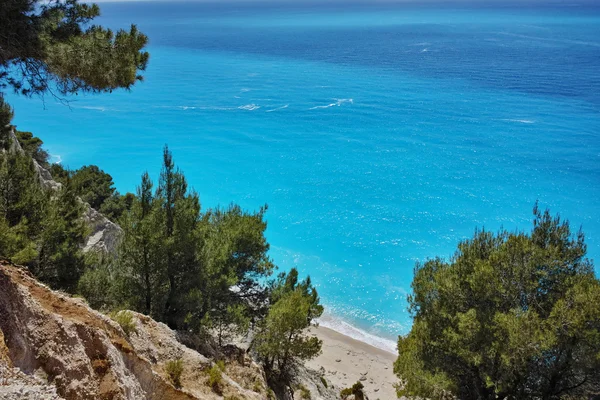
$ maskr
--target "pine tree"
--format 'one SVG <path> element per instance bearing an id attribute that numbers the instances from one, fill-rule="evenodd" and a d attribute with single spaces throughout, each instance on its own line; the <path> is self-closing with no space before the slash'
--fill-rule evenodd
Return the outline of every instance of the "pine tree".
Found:
<path id="1" fill-rule="evenodd" d="M 202 253 L 203 265 L 205 301 L 205 311 L 214 322 L 223 316 L 221 310 L 226 310 L 228 306 L 243 307 L 248 318 L 255 320 L 261 319 L 265 316 L 266 292 L 262 286 L 262 282 L 271 275 L 274 266 L 268 255 L 269 245 L 264 235 L 267 225 L 264 217 L 267 207 L 263 207 L 257 212 L 246 212 L 236 205 L 231 205 L 227 208 L 210 210 L 204 215 L 202 227 L 204 239 Z"/>
<path id="2" fill-rule="evenodd" d="M 190 305 L 196 303 L 200 295 L 199 290 L 193 290 L 195 281 L 199 279 L 198 265 L 196 256 L 197 244 L 196 227 L 200 218 L 200 205 L 198 196 L 195 192 L 187 193 L 187 182 L 182 172 L 174 164 L 172 154 L 166 145 L 163 152 L 163 165 L 156 197 L 160 199 L 162 212 L 164 217 L 164 236 L 166 263 L 166 272 L 168 283 L 168 292 L 164 310 L 164 319 L 170 327 L 176 328 L 189 319 Z"/>
<path id="3" fill-rule="evenodd" d="M 58 193 L 49 203 L 46 217 L 42 224 L 42 229 L 39 258 L 39 263 L 34 269 L 34 273 L 42 280 L 48 283 L 53 287 L 71 292 L 75 291 L 78 282 L 84 271 L 85 263 L 82 248 L 86 235 L 87 228 L 82 218 L 83 212 L 83 205 L 74 192 L 69 180 L 67 180 Z"/>
<path id="4" fill-rule="evenodd" d="M 129 88 L 136 82 L 142 79 L 138 72 L 145 70 L 149 56 L 142 50 L 148 39 L 133 26 L 127 31 L 121 30 L 116 33 L 91 23 L 101 12 L 96 4 L 82 4 L 75 0 L 55 1 L 27 0 L 3 0 L 0 4 L 0 93 L 8 88 L 25 95 L 42 94 L 56 90 L 61 94 L 91 91 L 92 92 L 111 91 L 118 88 Z"/>
<path id="5" fill-rule="evenodd" d="M 42 166 L 46 168 L 49 166 L 48 163 L 49 153 L 42 148 L 43 142 L 40 138 L 36 137 L 30 132 L 15 131 L 15 134 L 20 145 L 25 153 L 36 161 Z"/>
<path id="6" fill-rule="evenodd" d="M 501 231 L 497 233 L 477 231 L 473 237 L 460 243 L 456 253 L 450 261 L 435 259 L 416 265 L 412 286 L 413 292 L 408 299 L 414 323 L 410 333 L 398 340 L 399 356 L 393 368 L 405 384 L 399 389 L 399 395 L 441 399 L 449 392 L 463 399 L 548 399 L 587 398 L 587 394 L 599 392 L 600 385 L 600 281 L 595 277 L 592 262 L 585 257 L 586 249 L 583 232 L 572 233 L 568 222 L 541 211 L 535 206 L 534 223 L 531 233 Z"/>
<path id="7" fill-rule="evenodd" d="M 5 151 L 0 154 L 0 254 L 18 263 L 31 266 L 37 262 L 38 250 L 36 243 L 41 231 L 48 198 L 40 186 L 33 164 L 30 158 L 22 154 Z"/>
<path id="8" fill-rule="evenodd" d="M 162 316 L 166 269 L 164 253 L 165 247 L 162 234 L 164 221 L 160 212 L 160 202 L 154 198 L 152 191 L 153 184 L 147 172 L 143 176 L 130 212 L 126 213 L 122 220 L 122 226 L 124 233 L 119 252 L 119 260 L 126 289 L 124 293 L 128 306 L 145 314 L 156 316 Z"/>
<path id="9" fill-rule="evenodd" d="M 270 379 L 290 383 L 293 368 L 297 362 L 313 358 L 319 354 L 321 350 L 322 342 L 316 337 L 307 335 L 306 328 L 310 327 L 315 319 L 321 316 L 323 311 L 316 289 L 312 285 L 309 277 L 299 283 L 297 269 L 292 269 L 289 274 L 280 274 L 277 281 L 272 286 L 271 306 L 266 317 L 259 326 L 259 330 L 253 341 L 253 347 L 261 360 Z"/>

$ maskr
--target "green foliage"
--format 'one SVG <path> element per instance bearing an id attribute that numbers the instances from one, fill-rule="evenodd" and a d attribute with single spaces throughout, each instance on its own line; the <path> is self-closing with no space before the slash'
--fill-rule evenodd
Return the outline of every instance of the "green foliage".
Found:
<path id="1" fill-rule="evenodd" d="M 81 249 L 86 233 L 86 228 L 81 218 L 83 209 L 75 195 L 69 182 L 51 196 L 42 189 L 30 156 L 11 151 L 0 154 L 0 255 L 8 258 L 15 262 L 28 266 L 37 277 L 55 288 L 73 292 L 84 269 L 84 261 Z"/>
<path id="2" fill-rule="evenodd" d="M 120 325 L 123 330 L 127 336 L 131 335 L 133 333 L 137 333 L 137 330 L 134 315 L 130 311 L 123 310 L 111 313 L 111 318 Z"/>
<path id="3" fill-rule="evenodd" d="M 312 397 L 311 394 L 310 390 L 308 389 L 303 385 L 299 385 L 298 390 L 300 391 L 300 395 L 301 399 L 306 400 L 311 400 Z"/>
<path id="4" fill-rule="evenodd" d="M 215 364 L 222 372 L 225 372 L 226 366 L 224 361 L 222 360 L 217 360 Z"/>
<path id="5" fill-rule="evenodd" d="M 19 143 L 26 154 L 28 155 L 38 162 L 41 166 L 48 167 L 48 162 L 49 154 L 42 148 L 43 142 L 40 138 L 36 137 L 35 138 L 31 132 L 26 132 L 16 131 L 15 133 Z"/>
<path id="6" fill-rule="evenodd" d="M 223 301 L 220 302 L 212 300 L 215 305 L 202 319 L 202 326 L 207 329 L 212 330 L 216 333 L 218 346 L 222 346 L 237 335 L 243 335 L 248 331 L 250 323 L 250 319 L 247 314 L 248 306 L 244 304 L 228 304 Z"/>
<path id="7" fill-rule="evenodd" d="M 38 262 L 40 235 L 49 199 L 40 186 L 31 159 L 25 155 L 3 151 L 0 155 L 0 255 L 10 259 L 17 263 L 32 266 Z"/>
<path id="8" fill-rule="evenodd" d="M 105 257 L 100 254 L 95 254 L 87 255 L 85 261 L 86 267 L 85 271 L 79 280 L 77 287 L 77 293 L 83 297 L 91 307 L 95 309 L 108 310 L 117 308 L 119 306 L 118 302 L 119 296 L 117 291 L 119 287 L 112 257 Z"/>
<path id="9" fill-rule="evenodd" d="M 277 281 L 272 284 L 271 291 L 272 295 L 271 300 L 272 304 L 265 319 L 261 323 L 253 342 L 253 346 L 271 379 L 276 375 L 281 381 L 289 382 L 293 367 L 296 362 L 313 358 L 319 354 L 321 350 L 322 343 L 318 338 L 307 335 L 305 331 L 311 325 L 313 320 L 321 315 L 323 311 L 316 289 L 312 285 L 309 277 L 299 283 L 297 270 L 292 269 L 289 274 L 280 274 Z"/>
<path id="10" fill-rule="evenodd" d="M 12 121 L 14 114 L 12 109 L 8 103 L 4 100 L 4 96 L 0 93 L 0 131 L 2 142 L 2 147 L 6 149 L 6 143 L 5 143 L 9 129 L 8 127 Z"/>
<path id="11" fill-rule="evenodd" d="M 251 319 L 265 314 L 264 307 L 267 292 L 260 282 L 269 275 L 274 268 L 267 255 L 269 246 L 264 236 L 266 225 L 263 208 L 257 213 L 245 212 L 235 205 L 225 209 L 209 210 L 201 214 L 198 193 L 189 189 L 185 177 L 174 164 L 171 152 L 165 147 L 162 170 L 156 191 L 147 173 L 143 175 L 141 184 L 129 210 L 119 219 L 124 232 L 119 253 L 120 274 L 123 278 L 123 301 L 128 307 L 150 315 L 178 329 L 207 330 L 216 332 L 221 346 L 234 336 L 246 333 Z"/>
<path id="12" fill-rule="evenodd" d="M 399 395 L 441 398 L 450 391 L 463 399 L 483 399 L 512 398 L 525 399 L 578 397 L 599 387 L 600 353 L 600 282 L 595 278 L 591 262 L 585 258 L 586 248 L 582 231 L 572 235 L 568 222 L 539 211 L 536 205 L 533 229 L 530 234 L 501 231 L 496 234 L 483 231 L 475 233 L 474 237 L 459 244 L 458 251 L 450 262 L 437 259 L 417 265 L 412 285 L 413 293 L 409 298 L 410 310 L 414 317 L 414 325 L 409 335 L 398 340 L 399 356 L 394 367 L 396 373 L 403 381 Z"/>
<path id="13" fill-rule="evenodd" d="M 13 110 L 9 104 L 4 100 L 4 96 L 0 92 L 0 149 L 4 150 L 8 150 L 10 146 L 11 142 L 9 135 L 12 130 L 11 123 L 14 115 Z"/>
<path id="14" fill-rule="evenodd" d="M 12 89 L 16 92 L 26 95 L 41 94 L 56 90 L 62 94 L 81 92 L 105 92 L 120 88 L 129 88 L 137 81 L 142 79 L 138 72 L 145 70 L 149 56 L 142 50 L 148 39 L 133 26 L 128 31 L 120 30 L 116 34 L 91 22 L 100 14 L 99 6 L 91 4 L 81 4 L 74 0 L 44 2 L 37 0 L 10 0 L 2 3 L 0 7 L 0 90 Z"/>
<path id="15" fill-rule="evenodd" d="M 189 192 L 187 182 L 183 174 L 174 164 L 172 154 L 166 145 L 163 152 L 163 165 L 155 198 L 157 199 L 157 209 L 163 220 L 161 235 L 164 245 L 165 266 L 164 270 L 167 280 L 167 295 L 164 304 L 163 318 L 166 323 L 173 328 L 182 327 L 189 324 L 192 319 L 190 316 L 197 307 L 200 298 L 199 281 L 200 277 L 199 270 L 200 266 L 197 260 L 197 249 L 199 245 L 199 239 L 196 233 L 200 218 L 200 209 L 199 196 L 193 190 Z"/>
<path id="16" fill-rule="evenodd" d="M 173 360 L 167 362 L 165 366 L 165 370 L 172 384 L 177 388 L 181 388 L 181 377 L 183 373 L 184 369 L 183 360 L 179 359 Z"/>
<path id="17" fill-rule="evenodd" d="M 221 393 L 222 387 L 222 373 L 220 368 L 215 364 L 208 370 L 208 376 L 207 385 L 212 388 L 215 393 Z"/>
<path id="18" fill-rule="evenodd" d="M 252 391 L 256 392 L 257 393 L 261 393 L 263 390 L 263 386 L 259 380 L 255 380 L 253 384 Z"/>
<path id="19" fill-rule="evenodd" d="M 250 320 L 264 317 L 267 292 L 261 288 L 261 281 L 272 273 L 274 267 L 267 254 L 269 247 L 265 237 L 266 223 L 264 217 L 267 206 L 254 213 L 244 211 L 238 206 L 230 204 L 229 208 L 209 210 L 204 214 L 199 230 L 203 244 L 200 258 L 203 264 L 203 291 L 205 298 L 201 312 L 204 319 L 217 329 L 220 342 L 246 330 Z"/>
<path id="20" fill-rule="evenodd" d="M 118 222 L 123 214 L 131 209 L 136 196 L 130 192 L 124 195 L 119 194 L 115 189 L 112 176 L 105 172 L 95 165 L 85 166 L 77 170 L 69 170 L 58 164 L 53 164 L 48 168 L 54 180 L 64 184 L 69 178 L 75 191 L 76 195 L 93 208 L 101 213 L 113 222 Z"/>
<path id="21" fill-rule="evenodd" d="M 363 391 L 364 387 L 362 383 L 358 380 L 352 387 L 343 389 L 340 393 L 340 397 L 344 400 L 348 398 L 349 396 L 354 395 L 354 399 L 357 400 L 364 400 L 365 396 Z"/>
<path id="22" fill-rule="evenodd" d="M 164 254 L 166 244 L 163 235 L 164 218 L 159 209 L 159 200 L 155 199 L 152 193 L 152 183 L 149 176 L 146 172 L 142 178 L 142 182 L 137 191 L 137 196 L 134 200 L 130 211 L 123 216 L 120 223 L 124 233 L 120 246 L 118 263 L 122 272 L 124 287 L 124 302 L 131 308 L 160 319 L 162 315 L 166 293 L 166 260 Z"/>
<path id="23" fill-rule="evenodd" d="M 71 172 L 67 169 L 64 168 L 61 164 L 55 163 L 51 165 L 50 164 L 49 171 L 51 175 L 54 180 L 61 183 L 65 181 L 67 178 L 71 177 Z"/>
<path id="24" fill-rule="evenodd" d="M 321 383 L 322 383 L 325 388 L 328 388 L 328 384 L 326 379 L 322 376 L 320 376 Z"/>
<path id="25" fill-rule="evenodd" d="M 113 196 L 115 192 L 114 184 L 111 176 L 98 168 L 96 165 L 85 166 L 75 171 L 71 174 L 72 184 L 75 191 L 80 198 L 98 211 L 105 201 Z"/>
<path id="26" fill-rule="evenodd" d="M 39 230 L 41 222 L 43 218 L 43 207 L 46 202 L 46 198 L 40 186 L 33 163 L 30 157 L 17 153 L 8 152 L 0 154 L 0 212 L 6 220 L 7 224 L 12 227 L 25 222 L 28 226 L 28 232 L 34 234 L 33 230 Z"/>
<path id="27" fill-rule="evenodd" d="M 124 195 L 120 195 L 117 191 L 113 195 L 106 199 L 104 201 L 100 207 L 99 212 L 101 213 L 110 220 L 114 222 L 119 222 L 122 215 L 131 210 L 132 207 L 135 200 L 135 194 L 131 193 L 127 193 Z"/>
<path id="28" fill-rule="evenodd" d="M 33 268 L 34 274 L 44 281 L 49 283 L 52 287 L 65 290 L 70 292 L 74 292 L 85 268 L 84 256 L 81 249 L 85 239 L 87 231 L 86 225 L 82 218 L 83 207 L 74 192 L 68 180 L 58 192 L 54 199 L 50 201 L 46 211 L 46 216 L 43 222 L 39 255 L 39 263 Z"/>

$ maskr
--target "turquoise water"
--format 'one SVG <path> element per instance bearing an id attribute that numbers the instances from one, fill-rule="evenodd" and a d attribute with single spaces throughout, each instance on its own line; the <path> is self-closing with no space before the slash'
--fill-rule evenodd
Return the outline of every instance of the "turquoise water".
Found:
<path id="1" fill-rule="evenodd" d="M 157 178 L 163 144 L 168 143 L 176 160 L 200 194 L 204 208 L 236 202 L 253 210 L 268 202 L 268 233 L 274 261 L 283 269 L 297 266 L 315 280 L 328 313 L 322 323 L 385 348 L 394 347 L 390 339 L 411 329 L 405 301 L 416 261 L 436 256 L 450 257 L 458 241 L 471 235 L 476 227 L 529 229 L 533 204 L 536 200 L 585 229 L 591 258 L 600 255 L 600 8 L 586 3 L 571 7 L 389 4 L 297 5 L 170 3 L 103 3 L 103 23 L 116 27 L 135 21 L 150 38 L 151 60 L 145 81 L 129 93 L 120 91 L 109 95 L 73 97 L 68 108 L 47 96 L 45 102 L 12 97 L 18 127 L 41 135 L 53 157 L 72 168 L 95 163 L 112 175 L 120 192 L 133 191 L 145 169 Z"/>

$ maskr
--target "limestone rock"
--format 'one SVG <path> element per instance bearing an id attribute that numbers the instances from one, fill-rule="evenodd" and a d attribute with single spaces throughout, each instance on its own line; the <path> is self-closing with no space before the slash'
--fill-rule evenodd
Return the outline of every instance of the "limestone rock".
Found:
<path id="1" fill-rule="evenodd" d="M 105 216 L 89 206 L 90 205 L 84 202 L 85 208 L 84 215 L 84 219 L 91 230 L 91 233 L 88 237 L 84 248 L 84 252 L 100 252 L 106 254 L 116 254 L 120 238 L 121 238 L 122 230 L 119 226 L 106 218 Z"/>
<path id="2" fill-rule="evenodd" d="M 51 290 L 34 279 L 25 269 L 0 260 L 0 330 L 4 338 L 0 343 L 0 399 L 66 399 L 71 400 L 104 398 L 117 400 L 126 399 L 222 399 L 205 384 L 208 378 L 205 371 L 213 362 L 180 343 L 175 332 L 146 316 L 131 312 L 137 331 L 127 336 L 118 324 L 106 316 L 91 309 L 85 302 Z M 266 393 L 253 393 L 238 381 L 247 375 L 247 381 L 258 382 L 265 386 L 264 375 L 260 369 L 244 367 L 229 367 L 223 377 L 223 395 L 243 399 L 265 399 Z M 183 360 L 182 388 L 175 388 L 170 382 L 165 371 L 165 364 L 174 359 Z M 230 369 L 236 375 L 228 376 Z"/>

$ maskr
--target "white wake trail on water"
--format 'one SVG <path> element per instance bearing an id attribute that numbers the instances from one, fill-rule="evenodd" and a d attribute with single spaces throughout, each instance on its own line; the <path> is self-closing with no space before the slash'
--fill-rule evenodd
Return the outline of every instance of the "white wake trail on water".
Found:
<path id="1" fill-rule="evenodd" d="M 514 122 L 524 124 L 534 124 L 535 122 L 534 120 L 522 119 L 502 119 L 502 121 L 510 122 Z"/>
<path id="2" fill-rule="evenodd" d="M 262 108 L 254 103 L 246 105 L 240 106 L 237 108 L 241 110 L 253 111 Z"/>
<path id="3" fill-rule="evenodd" d="M 289 107 L 289 104 L 286 104 L 286 105 L 276 108 L 268 110 L 264 111 L 266 112 L 270 112 L 268 113 L 272 112 L 285 109 Z"/>
<path id="4" fill-rule="evenodd" d="M 351 99 L 333 99 L 337 102 L 326 105 L 312 107 L 308 110 L 324 109 L 332 107 L 338 107 L 346 103 L 352 104 L 354 103 L 353 99 L 349 98 Z"/>

